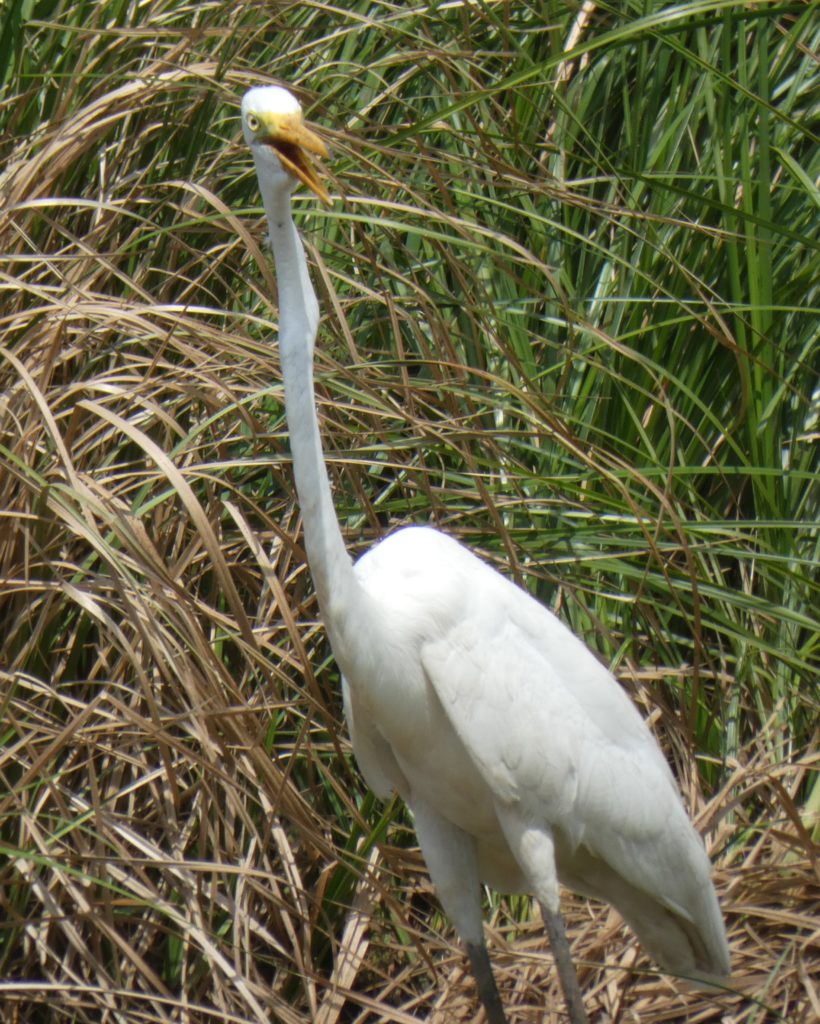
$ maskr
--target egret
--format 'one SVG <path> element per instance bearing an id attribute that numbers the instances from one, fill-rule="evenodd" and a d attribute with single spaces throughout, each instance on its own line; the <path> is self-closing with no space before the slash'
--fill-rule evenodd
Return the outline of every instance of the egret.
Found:
<path id="1" fill-rule="evenodd" d="M 464 944 L 489 1023 L 505 1024 L 506 1018 L 484 941 L 480 898 L 482 882 L 505 892 L 532 892 L 540 904 L 571 1022 L 582 1024 L 587 1018 L 559 907 L 559 882 L 578 893 L 610 902 L 633 929 L 646 951 L 668 972 L 709 982 L 729 973 L 727 941 L 704 847 L 688 818 L 671 771 L 645 722 L 614 678 L 556 616 L 450 536 L 431 527 L 411 526 L 393 532 L 352 564 L 336 517 L 315 408 L 312 363 L 320 311 L 290 206 L 297 180 L 329 202 L 310 155 L 327 155 L 322 137 L 304 121 L 298 99 L 279 86 L 248 90 L 240 106 L 244 136 L 252 154 L 269 230 L 279 290 L 279 344 L 295 483 L 303 518 L 305 549 L 327 635 L 342 676 L 344 710 L 357 762 L 369 786 L 381 798 L 397 791 L 411 809 L 424 859 L 440 900 Z"/>

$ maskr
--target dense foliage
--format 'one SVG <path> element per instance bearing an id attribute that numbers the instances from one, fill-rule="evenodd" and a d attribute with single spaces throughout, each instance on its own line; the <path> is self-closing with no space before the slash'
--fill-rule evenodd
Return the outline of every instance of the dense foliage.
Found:
<path id="1" fill-rule="evenodd" d="M 238 98 L 251 83 L 289 83 L 331 140 L 331 208 L 295 197 L 324 312 L 317 354 L 318 399 L 340 518 L 354 553 L 404 521 L 435 521 L 548 602 L 610 665 L 654 724 L 713 856 L 741 994 L 692 994 L 653 973 L 614 913 L 567 897 L 567 912 L 590 1011 L 595 1019 L 809 1021 L 813 1009 L 811 865 L 820 833 L 817 769 L 818 253 L 817 21 L 810 4 L 700 0 L 682 5 L 530 2 L 291 4 L 9 0 L 0 17 L 0 1016 L 13 1021 L 389 1021 L 478 1019 L 462 955 L 432 896 L 403 807 L 376 803 L 359 778 L 340 719 L 339 682 L 316 616 L 291 479 L 275 335 L 276 305 L 256 186 L 237 120 Z M 492 896 L 490 942 L 512 1021 L 558 1016 L 554 974 L 528 900 Z"/>

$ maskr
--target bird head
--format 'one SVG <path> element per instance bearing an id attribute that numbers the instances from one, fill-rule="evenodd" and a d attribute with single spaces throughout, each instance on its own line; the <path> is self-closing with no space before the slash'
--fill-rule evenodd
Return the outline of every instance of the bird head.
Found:
<path id="1" fill-rule="evenodd" d="M 276 85 L 251 88 L 243 97 L 241 108 L 244 137 L 253 154 L 258 166 L 273 174 L 283 171 L 289 176 L 292 188 L 296 180 L 300 181 L 326 203 L 330 204 L 330 197 L 310 159 L 309 154 L 326 157 L 328 153 L 326 145 L 319 135 L 304 122 L 300 102 L 287 90 Z"/>

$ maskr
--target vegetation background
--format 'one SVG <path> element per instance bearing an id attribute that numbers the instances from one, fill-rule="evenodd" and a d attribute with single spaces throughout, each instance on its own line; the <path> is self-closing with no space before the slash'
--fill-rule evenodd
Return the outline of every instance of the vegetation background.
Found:
<path id="1" fill-rule="evenodd" d="M 556 610 L 611 666 L 656 729 L 711 853 L 734 956 L 734 993 L 701 995 L 655 973 L 613 911 L 566 895 L 566 910 L 589 1009 L 594 1021 L 809 1022 L 819 1015 L 816 887 L 818 820 L 817 748 L 818 122 L 818 21 L 810 3 L 698 0 L 684 4 L 477 0 L 325 3 L 5 0 L 0 26 L 0 1019 L 12 1022 L 479 1021 L 465 960 L 434 900 L 403 806 L 378 804 L 361 784 L 341 721 L 338 679 L 317 618 L 291 479 L 275 333 L 276 306 L 257 189 L 237 118 L 239 96 L 253 83 L 288 82 L 332 141 L 330 209 L 301 194 L 295 199 L 324 311 L 317 357 L 318 398 L 340 517 L 354 554 L 400 523 L 429 520 L 454 533 Z M 512 1022 L 560 1020 L 562 1007 L 538 915 L 527 899 L 487 895 L 491 951 Z"/>

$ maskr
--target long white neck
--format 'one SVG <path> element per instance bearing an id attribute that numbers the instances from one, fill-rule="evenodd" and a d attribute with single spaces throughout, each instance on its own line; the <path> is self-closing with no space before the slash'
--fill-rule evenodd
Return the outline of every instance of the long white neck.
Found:
<path id="1" fill-rule="evenodd" d="M 279 341 L 287 417 L 296 487 L 302 513 L 307 557 L 323 616 L 332 640 L 357 585 L 335 512 L 330 484 L 323 456 L 313 388 L 313 349 L 319 318 L 318 303 L 310 281 L 303 247 L 293 222 L 289 193 L 283 188 L 266 188 L 264 178 L 259 175 L 276 269 L 279 297 Z"/>

